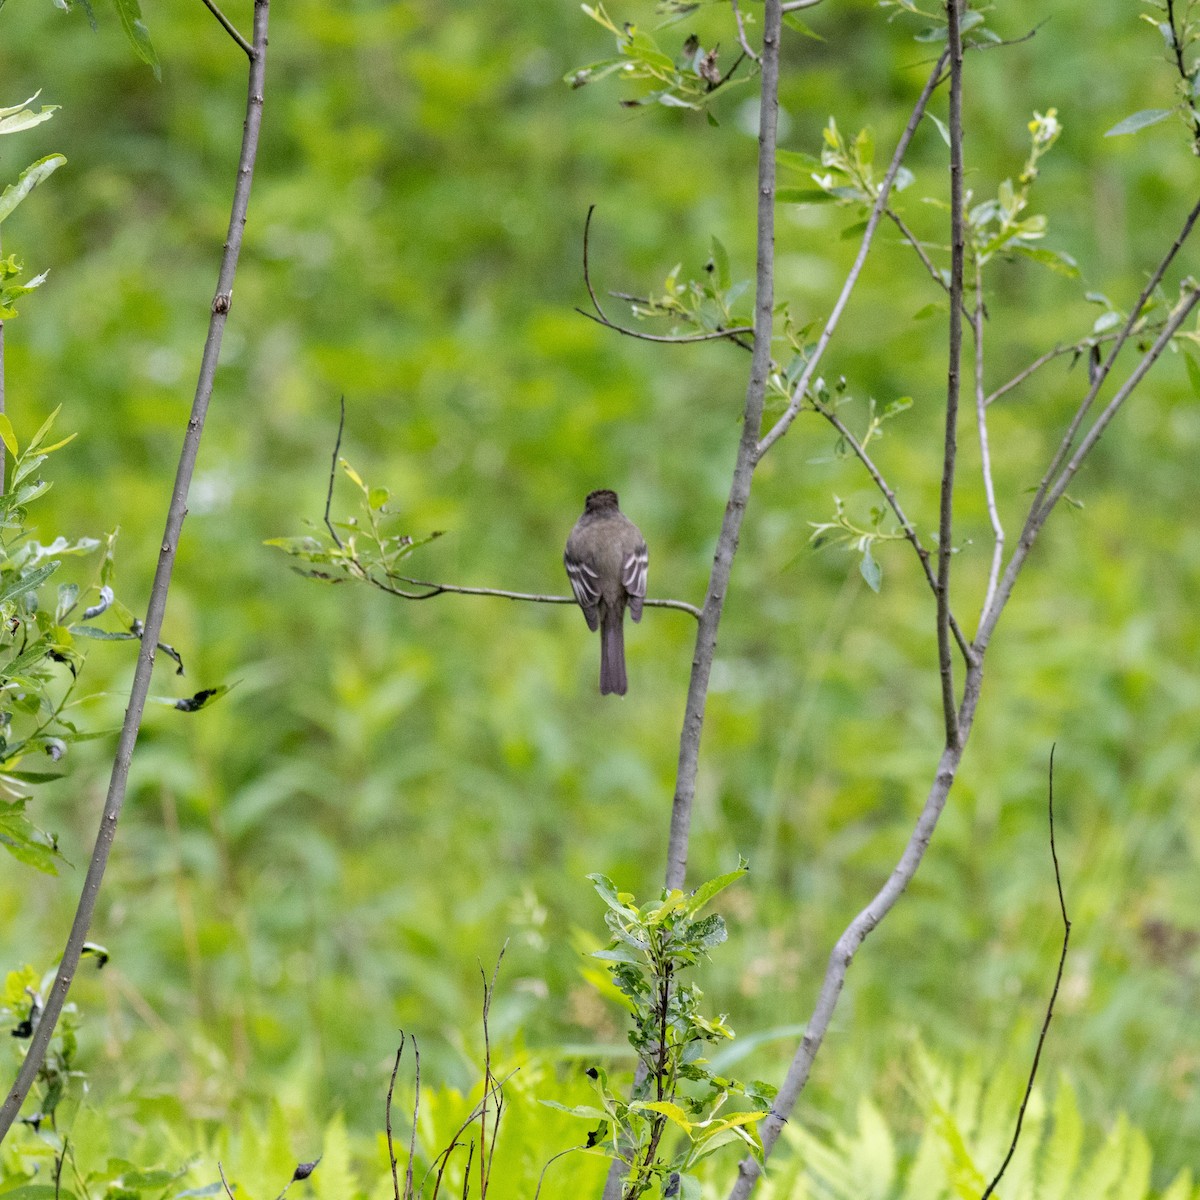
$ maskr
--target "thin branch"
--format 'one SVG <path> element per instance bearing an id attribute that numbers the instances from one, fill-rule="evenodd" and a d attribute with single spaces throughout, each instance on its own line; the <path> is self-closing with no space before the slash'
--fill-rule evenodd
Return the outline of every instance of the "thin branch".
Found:
<path id="1" fill-rule="evenodd" d="M 757 246 L 754 347 L 746 391 L 740 442 L 706 596 L 701 612 L 680 740 L 676 787 L 673 799 L 666 874 L 666 888 L 681 888 L 685 880 L 692 809 L 709 680 L 721 616 L 751 487 L 771 357 L 774 299 L 774 234 L 779 62 L 781 23 L 779 0 L 767 0 L 764 11 L 757 193 Z"/>
<path id="2" fill-rule="evenodd" d="M 1005 535 L 997 505 L 991 459 L 986 408 L 987 403 L 984 386 L 984 311 L 982 281 L 982 267 L 976 257 L 975 266 L 975 303 L 972 320 L 974 334 L 976 419 L 986 503 L 993 532 L 992 556 L 987 586 L 980 619 L 990 609 L 1002 569 Z"/>
<path id="3" fill-rule="evenodd" d="M 1021 1132 L 1024 1118 L 1038 1069 L 1041 1055 L 1053 1014 L 1067 957 L 1071 927 L 1065 904 L 1059 863 L 1056 848 L 1054 827 L 1053 789 L 1054 746 L 1050 753 L 1049 776 L 1049 836 L 1055 879 L 1064 931 L 1056 977 L 1038 1040 L 1024 1095 L 1020 1105 L 1013 1137 L 1002 1165 L 980 1199 L 989 1200 L 1007 1169 L 1015 1152 Z"/>
<path id="4" fill-rule="evenodd" d="M 332 456 L 324 515 L 324 522 L 334 543 L 339 549 L 343 549 L 343 544 L 332 522 L 330 513 L 340 449 L 343 437 L 345 422 L 345 399 L 344 394 L 340 397 L 340 412 L 338 429 Z"/>
<path id="5" fill-rule="evenodd" d="M 1182 43 L 1179 30 L 1176 25 L 1174 0 L 1166 0 L 1166 8 L 1175 65 L 1186 94 L 1190 98 L 1193 94 L 1194 81 L 1188 70 L 1184 60 Z M 1200 145 L 1200 115 L 1192 108 L 1192 126 L 1194 146 Z M 1185 23 L 1187 18 L 1185 13 Z"/>
<path id="6" fill-rule="evenodd" d="M 195 394 L 179 460 L 159 557 L 151 590 L 137 662 L 100 824 L 70 934 L 42 1015 L 16 1079 L 0 1110 L 0 1141 L 8 1133 L 41 1066 L 75 973 L 85 944 L 126 793 L 129 771 L 149 687 L 181 530 L 187 510 L 187 497 L 211 395 L 241 246 L 261 126 L 268 23 L 269 0 L 255 0 L 253 54 L 250 61 L 245 122 L 231 213 Z"/>
<path id="7" fill-rule="evenodd" d="M 982 685 L 982 663 L 968 668 L 958 723 L 961 736 L 957 744 L 944 747 L 922 810 L 897 864 L 869 904 L 860 911 L 839 938 L 830 955 L 818 998 L 771 1110 L 758 1127 L 765 1158 L 769 1156 L 788 1117 L 808 1080 L 813 1063 L 825 1038 L 840 997 L 851 962 L 867 937 L 886 917 L 917 873 L 934 833 L 956 775 L 974 717 Z M 746 1200 L 763 1168 L 756 1159 L 748 1157 L 740 1162 L 738 1176 L 728 1200 Z"/>
<path id="8" fill-rule="evenodd" d="M 897 227 L 907 242 L 917 254 L 929 275 L 938 285 L 942 290 L 948 292 L 949 288 L 945 278 L 929 257 L 922 244 L 900 215 L 889 206 L 885 208 L 884 213 Z"/>
<path id="9" fill-rule="evenodd" d="M 1200 214 L 1200 199 L 1187 215 L 1177 237 L 1147 282 L 1114 340 L 1112 348 L 1092 380 L 1090 387 L 1072 419 L 1055 455 L 1046 471 L 1030 506 L 1027 524 L 1042 506 L 1051 482 L 1070 453 L 1078 432 L 1115 363 L 1117 356 L 1130 336 L 1143 309 L 1186 240 Z"/>
<path id="10" fill-rule="evenodd" d="M 910 246 L 917 254 L 931 277 L 945 292 L 949 293 L 949 285 L 945 277 L 928 256 L 923 245 L 897 212 L 888 206 L 885 210 L 885 215 L 894 223 Z M 972 320 L 972 311 L 963 302 L 962 313 L 968 320 Z"/>
<path id="11" fill-rule="evenodd" d="M 436 1156 L 424 1176 L 416 1194 L 423 1195 L 425 1185 L 434 1169 L 440 1165 L 437 1179 L 441 1179 L 449 1155 L 461 1144 L 458 1140 L 479 1116 L 479 1104 L 476 1104 L 456 1130 L 448 1145 Z M 494 1083 L 491 1090 L 492 1095 L 500 1095 L 504 1086 L 520 1068 L 516 1068 Z M 435 1183 L 435 1195 L 439 1184 Z"/>
<path id="12" fill-rule="evenodd" d="M 1095 422 L 1052 486 L 1047 483 L 1047 493 L 1039 509 L 1031 510 L 993 599 L 993 604 L 981 622 L 974 644 L 980 654 L 985 649 L 1031 549 L 1042 527 L 1074 476 L 1121 406 L 1164 351 L 1177 330 L 1200 302 L 1200 289 L 1188 289 L 1150 348 Z"/>
<path id="13" fill-rule="evenodd" d="M 647 308 L 651 307 L 654 303 L 650 298 L 633 294 L 609 289 L 607 293 L 609 297 Z M 739 335 L 735 335 L 733 331 L 727 331 L 728 341 L 752 354 L 753 348 L 752 342 Z"/>
<path id="14" fill-rule="evenodd" d="M 871 901 L 846 928 L 832 950 L 814 1010 L 769 1115 L 758 1127 L 765 1157 L 769 1156 L 782 1128 L 807 1083 L 813 1063 L 827 1033 L 852 960 L 868 935 L 885 919 L 916 874 L 924 858 L 955 779 L 974 720 L 981 692 L 983 659 L 997 620 L 1010 596 L 1020 569 L 1049 512 L 1062 493 L 1058 491 L 1035 525 L 1024 532 L 996 592 L 993 605 L 973 645 L 977 660 L 968 668 L 957 718 L 959 733 L 957 744 L 947 745 L 941 754 L 924 806 L 897 865 Z M 1164 350 L 1180 324 L 1200 304 L 1200 290 L 1190 290 L 1155 342 L 1097 422 L 1107 423 Z M 746 1200 L 762 1169 L 754 1158 L 743 1159 L 729 1200 Z M 1094 426 L 1072 463 L 1076 466 L 1102 433 Z"/>
<path id="15" fill-rule="evenodd" d="M 1041 526 L 1055 505 L 1061 498 L 1070 482 L 1125 400 L 1165 350 L 1172 338 L 1200 301 L 1200 288 L 1194 285 L 1184 290 L 1183 296 L 1151 347 L 1143 356 L 1137 366 L 1098 417 L 1050 490 L 1037 517 L 1037 526 Z"/>
<path id="16" fill-rule="evenodd" d="M 743 53 L 756 63 L 760 61 L 758 54 L 753 51 L 747 39 L 742 15 L 739 6 L 738 0 L 730 0 L 737 28 L 738 41 Z"/>
<path id="17" fill-rule="evenodd" d="M 396 1080 L 405 1045 L 405 1035 L 401 1030 L 401 1038 L 391 1073 L 386 1099 L 385 1112 L 385 1124 L 389 1159 L 393 1184 L 394 1200 L 401 1200 L 398 1178 L 397 1163 L 392 1134 L 392 1104 Z"/>
<path id="18" fill-rule="evenodd" d="M 487 1142 L 487 1102 L 492 1080 L 489 1019 L 491 1005 L 501 964 L 508 945 L 507 939 L 501 949 L 494 968 L 490 984 L 480 964 L 480 971 L 483 981 L 482 1026 L 484 1041 L 484 1073 L 483 1098 L 480 1107 L 480 1190 L 481 1200 L 486 1196 L 490 1171 L 490 1156 L 484 1153 Z M 494 1148 L 495 1133 L 498 1129 L 503 1095 L 501 1091 L 497 1104 L 492 1142 Z"/>
<path id="19" fill-rule="evenodd" d="M 414 1195 L 413 1188 L 414 1165 L 420 1101 L 420 1069 L 419 1044 L 415 1034 L 412 1039 L 413 1045 L 415 1066 L 414 1071 L 414 1086 L 415 1090 L 408 1159 L 406 1167 L 404 1200 L 413 1200 Z"/>
<path id="20" fill-rule="evenodd" d="M 1070 346 L 1056 346 L 1040 355 L 1010 379 L 985 397 L 985 407 L 989 407 L 994 402 L 1026 381 L 1044 365 L 1066 354 L 1078 354 L 1086 343 L 1077 343 Z"/>
<path id="21" fill-rule="evenodd" d="M 218 1168 L 221 1181 L 224 1191 L 230 1200 L 236 1200 L 233 1191 L 228 1182 L 225 1175 L 222 1162 L 218 1159 Z"/>
<path id="22" fill-rule="evenodd" d="M 915 105 L 880 186 L 860 244 L 858 253 L 816 345 L 794 390 L 788 407 L 757 445 L 754 462 L 759 461 L 776 441 L 785 434 L 802 407 L 809 384 L 835 331 L 860 275 L 901 163 L 933 92 L 940 80 L 949 53 L 946 49 L 939 57 Z"/>
<path id="23" fill-rule="evenodd" d="M 5 358 L 4 321 L 0 318 L 0 415 L 6 412 Z M 6 472 L 5 447 L 2 441 L 0 441 L 0 495 L 5 491 L 5 476 Z"/>
<path id="24" fill-rule="evenodd" d="M 61 1176 L 63 1167 L 70 1143 L 70 1136 L 64 1136 L 63 1144 L 60 1152 L 56 1156 L 54 1182 L 54 1192 L 55 1200 L 59 1200 L 61 1193 Z"/>
<path id="25" fill-rule="evenodd" d="M 364 574 L 364 580 L 379 589 L 402 598 L 414 600 L 425 600 L 444 594 L 455 594 L 497 597 L 534 603 L 575 605 L 578 601 L 572 596 L 523 593 L 501 589 L 470 587 L 438 583 L 391 574 L 389 578 L 430 590 L 423 594 L 410 593 L 397 589 Z M 660 598 L 647 598 L 642 601 L 644 606 L 684 611 L 698 620 L 702 617 L 701 610 L 695 606 L 679 600 Z"/>
<path id="26" fill-rule="evenodd" d="M 585 284 L 595 310 L 595 315 L 580 308 L 574 309 L 577 313 L 626 336 L 650 342 L 673 344 L 686 344 L 736 338 L 737 336 L 755 332 L 751 327 L 738 327 L 710 332 L 686 335 L 656 335 L 619 325 L 608 318 L 601 306 L 590 278 L 589 257 L 590 225 L 595 208 L 593 203 L 589 207 L 585 223 L 583 246 L 583 271 Z"/>
<path id="27" fill-rule="evenodd" d="M 539 1200 L 545 1175 L 550 1166 L 559 1159 L 570 1154 L 588 1149 L 589 1145 L 585 1143 L 578 1146 L 570 1147 L 553 1155 L 544 1165 L 540 1174 L 538 1184 L 534 1194 L 533 1200 Z"/>
<path id="28" fill-rule="evenodd" d="M 896 494 L 869 455 L 861 442 L 837 415 L 835 411 L 813 401 L 815 411 L 825 418 L 851 448 L 889 505 L 906 538 L 913 547 L 922 565 L 923 571 L 931 589 L 936 596 L 937 583 L 931 564 L 931 555 L 903 510 Z M 967 665 L 971 665 L 976 656 L 951 611 L 949 618 L 951 630 Z"/>
<path id="29" fill-rule="evenodd" d="M 255 52 L 253 48 L 243 37 L 233 24 L 222 12 L 212 0 L 202 0 L 205 5 L 233 40 L 243 51 L 252 63 L 254 60 Z"/>
<path id="30" fill-rule="evenodd" d="M 963 60 L 959 0 L 946 0 L 950 78 L 949 110 L 951 237 L 950 299 L 945 436 L 940 494 L 939 533 L 937 551 L 937 640 L 946 745 L 956 745 L 959 738 L 949 625 L 951 564 L 953 549 L 953 497 L 957 450 L 957 427 L 961 382 L 962 319 L 965 236 L 964 221 L 962 130 L 962 64 Z"/>
<path id="31" fill-rule="evenodd" d="M 786 13 L 814 7 L 820 4 L 823 0 L 789 0 L 781 6 L 781 12 Z"/>

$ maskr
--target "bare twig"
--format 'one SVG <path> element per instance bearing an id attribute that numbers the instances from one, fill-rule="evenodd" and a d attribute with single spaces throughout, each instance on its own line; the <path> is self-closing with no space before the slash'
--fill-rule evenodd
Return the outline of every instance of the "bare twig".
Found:
<path id="1" fill-rule="evenodd" d="M 164 535 L 149 600 L 132 687 L 119 739 L 100 825 L 73 923 L 46 1005 L 17 1077 L 0 1110 L 0 1140 L 7 1135 L 40 1068 L 79 963 L 90 926 L 125 796 L 130 766 L 147 697 L 180 535 L 187 509 L 187 497 L 212 390 L 243 234 L 261 126 L 269 0 L 255 0 L 253 50 L 250 62 L 245 122 L 231 213 L 198 380 L 172 492 Z"/>
<path id="2" fill-rule="evenodd" d="M 650 342 L 673 344 L 687 344 L 727 339 L 735 339 L 739 336 L 755 332 L 751 327 L 734 327 L 703 333 L 683 335 L 655 335 L 620 325 L 610 320 L 602 309 L 590 278 L 589 257 L 590 225 L 595 208 L 594 204 L 589 206 L 585 224 L 583 243 L 583 270 L 585 284 L 595 310 L 594 314 L 577 307 L 576 312 L 585 317 L 626 336 Z"/>
<path id="3" fill-rule="evenodd" d="M 982 267 L 976 257 L 975 266 L 975 304 L 972 316 L 975 358 L 975 393 L 977 429 L 981 455 L 981 467 L 986 502 L 993 533 L 992 555 L 985 597 L 981 611 L 981 618 L 991 607 L 1003 563 L 1005 534 L 998 510 L 991 461 L 984 383 L 984 311 L 982 283 Z"/>
<path id="4" fill-rule="evenodd" d="M 243 51 L 252 63 L 254 60 L 254 49 L 244 38 L 232 23 L 223 13 L 212 0 L 202 0 L 205 5 L 233 40 Z"/>
<path id="5" fill-rule="evenodd" d="M 1046 493 L 1040 507 L 1031 510 L 994 596 L 992 605 L 982 620 L 974 644 L 980 654 L 985 650 L 1030 551 L 1042 527 L 1074 476 L 1121 406 L 1164 351 L 1177 330 L 1200 302 L 1200 290 L 1188 289 L 1152 345 L 1097 419 L 1052 486 L 1047 482 Z"/>
<path id="6" fill-rule="evenodd" d="M 926 252 L 923 245 L 900 215 L 890 206 L 884 209 L 884 214 L 894 223 L 908 243 L 919 257 L 927 272 L 943 291 L 949 292 L 947 281 L 943 274 L 935 265 Z"/>
<path id="7" fill-rule="evenodd" d="M 1027 380 L 1043 366 L 1065 354 L 1079 354 L 1084 347 L 1090 344 L 1091 338 L 1087 341 L 1067 346 L 1056 346 L 1040 355 L 1010 379 L 985 397 L 985 407 L 989 407 L 994 402 Z M 1114 332 L 1109 340 L 1116 337 Z"/>
<path id="8" fill-rule="evenodd" d="M 413 1200 L 414 1195 L 413 1186 L 414 1166 L 417 1132 L 419 1117 L 420 1091 L 420 1067 L 419 1044 L 415 1034 L 412 1039 L 413 1045 L 415 1066 L 414 1071 L 414 1101 L 410 1135 L 409 1153 L 405 1176 L 405 1187 L 403 1200 Z"/>
<path id="9" fill-rule="evenodd" d="M 4 321 L 0 318 L 0 414 L 5 413 L 6 407 Z M 6 451 L 4 443 L 0 440 L 0 495 L 5 491 L 6 460 L 5 459 Z"/>
<path id="10" fill-rule="evenodd" d="M 845 282 L 793 393 L 787 408 L 757 445 L 754 462 L 759 461 L 776 441 L 785 434 L 802 407 L 809 384 L 834 333 L 861 273 L 901 163 L 933 92 L 939 82 L 949 54 L 948 49 L 940 55 L 915 105 L 880 186 L 856 256 Z"/>
<path id="11" fill-rule="evenodd" d="M 334 543 L 339 549 L 343 549 L 343 544 L 332 522 L 330 513 L 340 449 L 344 432 L 345 420 L 345 398 L 344 393 L 340 398 L 340 409 L 338 429 L 332 456 L 324 515 L 324 522 Z"/>
<path id="12" fill-rule="evenodd" d="M 450 1154 L 462 1144 L 458 1140 L 477 1119 L 480 1111 L 480 1105 L 477 1103 L 458 1127 L 447 1146 L 436 1156 L 427 1171 L 416 1194 L 423 1196 L 425 1184 L 435 1167 L 439 1167 L 437 1179 L 440 1181 Z M 504 1086 L 520 1068 L 516 1068 L 502 1078 L 493 1083 L 490 1094 L 497 1097 L 502 1094 Z M 435 1193 L 439 1185 L 435 1183 Z"/>
<path id="13" fill-rule="evenodd" d="M 221 1183 L 226 1194 L 230 1200 L 236 1200 L 233 1191 L 228 1182 L 225 1175 L 222 1162 L 218 1160 L 218 1167 Z"/>
<path id="14" fill-rule="evenodd" d="M 480 1106 L 480 1190 L 481 1200 L 486 1196 L 490 1171 L 490 1155 L 483 1153 L 487 1144 L 487 1103 L 492 1081 L 489 1018 L 491 1005 L 501 964 L 508 945 L 507 939 L 499 952 L 490 983 L 479 965 L 483 983 L 482 1026 L 484 1041 L 484 1071 L 483 1096 Z M 503 1093 L 500 1091 L 494 1122 L 492 1145 L 494 1149 L 495 1135 L 498 1130 Z"/>
<path id="15" fill-rule="evenodd" d="M 1174 0 L 1166 0 L 1166 7 L 1171 47 L 1177 72 L 1188 96 L 1193 96 L 1194 81 L 1186 66 L 1183 54 L 1183 43 L 1176 22 Z M 1193 145 L 1200 145 L 1200 116 L 1193 107 L 1192 112 Z M 1188 18 L 1185 11 L 1185 23 Z"/>
<path id="16" fill-rule="evenodd" d="M 931 564 L 931 555 L 901 507 L 898 497 L 868 453 L 862 443 L 837 415 L 835 411 L 814 400 L 813 405 L 816 412 L 826 419 L 851 448 L 889 505 L 906 538 L 913 547 L 920 561 L 929 586 L 936 596 L 937 583 Z M 970 666 L 975 656 L 951 611 L 949 618 L 951 630 L 966 663 Z"/>
<path id="17" fill-rule="evenodd" d="M 534 1194 L 533 1200 L 539 1200 L 546 1172 L 553 1163 L 564 1156 L 580 1151 L 585 1150 L 589 1148 L 588 1144 L 584 1143 L 579 1146 L 570 1147 L 553 1155 L 544 1165 L 540 1174 L 538 1184 Z"/>
<path id="18" fill-rule="evenodd" d="M 750 46 L 746 36 L 743 18 L 739 7 L 738 0 L 730 0 L 731 5 L 736 24 L 738 41 L 743 53 L 755 62 L 759 62 L 759 57 Z"/>
<path id="19" fill-rule="evenodd" d="M 781 6 L 781 12 L 786 13 L 814 7 L 820 4 L 823 0 L 789 0 Z"/>
<path id="20" fill-rule="evenodd" d="M 959 738 L 949 625 L 951 564 L 953 551 L 953 497 L 957 452 L 957 427 L 961 380 L 962 309 L 965 241 L 963 203 L 962 102 L 962 46 L 959 0 L 946 0 L 950 78 L 949 112 L 951 235 L 950 303 L 945 434 L 940 495 L 937 559 L 937 641 L 946 745 L 956 745 Z"/>
<path id="21" fill-rule="evenodd" d="M 572 605 L 578 603 L 573 596 L 523 593 L 501 589 L 470 587 L 438 583 L 397 575 L 388 576 L 413 586 L 431 589 L 422 594 L 405 592 L 376 579 L 364 571 L 363 576 L 364 581 L 390 594 L 413 600 L 425 600 L 444 594 L 455 594 L 497 597 L 535 603 Z M 685 612 L 699 620 L 702 611 L 689 603 L 672 599 L 646 598 L 643 602 L 644 607 L 670 609 Z"/>
<path id="22" fill-rule="evenodd" d="M 55 1161 L 54 1190 L 55 1200 L 59 1200 L 61 1192 L 61 1176 L 63 1167 L 70 1143 L 70 1136 L 64 1136 L 62 1148 L 56 1156 Z"/>
<path id="23" fill-rule="evenodd" d="M 1053 789 L 1054 749 L 1052 745 L 1049 766 L 1049 836 L 1055 879 L 1064 931 L 1059 961 L 1055 980 L 1038 1040 L 1024 1095 L 1021 1102 L 1011 1143 L 999 1170 L 982 1195 L 981 1200 L 989 1200 L 1007 1169 L 1016 1150 L 1021 1132 L 1025 1114 L 1037 1073 L 1041 1055 L 1053 1014 L 1067 957 L 1071 927 L 1065 904 L 1059 863 L 1056 848 L 1054 827 Z"/>
<path id="24" fill-rule="evenodd" d="M 393 1184 L 394 1200 L 401 1200 L 398 1178 L 397 1163 L 392 1134 L 392 1106 L 395 1084 L 405 1045 L 405 1035 L 401 1030 L 401 1040 L 395 1056 L 394 1064 L 391 1072 L 385 1107 L 385 1124 L 389 1159 Z"/>
<path id="25" fill-rule="evenodd" d="M 1031 504 L 1027 524 L 1042 506 L 1052 481 L 1071 452 L 1076 436 L 1125 343 L 1131 335 L 1143 309 L 1186 240 L 1200 214 L 1200 199 L 1188 214 L 1177 237 L 1152 274 L 1113 341 L 1112 349 L 1094 376 L 1088 391 L 1072 419 L 1056 453 L 1045 473 Z"/>

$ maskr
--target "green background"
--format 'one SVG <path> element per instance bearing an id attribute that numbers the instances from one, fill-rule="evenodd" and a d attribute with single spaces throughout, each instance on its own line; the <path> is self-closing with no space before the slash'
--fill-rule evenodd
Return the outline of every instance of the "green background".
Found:
<path id="1" fill-rule="evenodd" d="M 209 1119 L 275 1097 L 291 1112 L 298 1141 L 340 1110 L 353 1130 L 375 1130 L 398 1027 L 420 1033 L 426 1080 L 466 1084 L 474 1077 L 480 971 L 509 940 L 492 1035 L 585 1057 L 622 1043 L 620 1019 L 581 976 L 602 924 L 589 870 L 644 896 L 659 887 L 694 625 L 685 614 L 653 610 L 627 634 L 631 693 L 623 701 L 596 695 L 597 644 L 573 609 L 448 596 L 419 604 L 301 579 L 265 541 L 320 519 L 341 393 L 348 404 L 344 454 L 371 483 L 388 487 L 411 533 L 447 532 L 410 561 L 416 574 L 456 583 L 564 593 L 560 548 L 589 488 L 614 486 L 651 547 L 650 592 L 700 603 L 729 483 L 748 358 L 733 346 L 660 347 L 621 338 L 580 317 L 582 218 L 594 201 L 592 271 L 603 289 L 652 291 L 675 265 L 699 278 L 716 234 L 741 278 L 753 275 L 755 86 L 731 89 L 714 115 L 618 107 L 619 84 L 569 91 L 561 77 L 612 52 L 611 39 L 571 3 L 298 3 L 273 11 L 263 139 L 230 322 L 166 622 L 189 676 L 157 675 L 163 696 L 237 681 L 230 696 L 194 718 L 151 709 L 94 933 L 114 959 L 76 984 L 93 1099 L 123 1120 L 162 1110 Z M 1195 470 L 1200 414 L 1180 357 L 1168 355 L 1103 441 L 1047 529 L 996 635 L 973 741 L 925 865 L 906 897 L 857 958 L 799 1118 L 843 1122 L 866 1093 L 902 1128 L 909 1117 L 906 1059 L 915 1042 L 988 1071 L 1029 1061 L 1062 938 L 1046 836 L 1046 759 L 1056 741 L 1059 848 L 1075 934 L 1043 1070 L 1068 1072 L 1094 1125 L 1127 1111 L 1151 1136 L 1161 1181 L 1192 1160 L 1200 1140 L 1198 652 L 1200 563 Z M 871 594 L 844 549 L 811 549 L 808 522 L 827 519 L 836 493 L 861 520 L 877 499 L 813 415 L 803 415 L 759 469 L 725 613 L 705 728 L 689 873 L 693 884 L 750 859 L 751 877 L 722 899 L 732 938 L 700 976 L 708 999 L 744 1036 L 774 1030 L 737 1067 L 739 1074 L 779 1081 L 836 937 L 893 867 L 931 779 L 941 741 L 932 602 L 907 546 L 882 545 L 883 591 Z M 94 34 L 82 15 L 26 0 L 4 7 L 5 105 L 37 91 L 61 113 L 3 146 L 5 180 L 40 154 L 63 151 L 67 165 L 4 225 L 5 246 L 51 277 L 7 328 L 9 414 L 25 438 L 57 404 L 79 439 L 53 461 L 56 487 L 34 516 L 48 536 L 119 527 L 118 594 L 143 609 L 212 296 L 244 106 L 244 60 L 200 4 L 147 5 L 146 19 L 164 67 L 161 85 L 131 54 L 109 9 Z M 1128 306 L 1194 200 L 1198 169 L 1176 122 L 1114 140 L 1101 134 L 1132 111 L 1174 102 L 1159 38 L 1128 6 L 1068 0 L 1030 40 L 967 59 L 967 185 L 981 199 L 1021 169 L 1032 111 L 1056 107 L 1067 132 L 1043 164 L 1032 207 L 1051 216 L 1047 243 L 1080 261 L 1082 282 L 1018 261 L 992 273 L 987 334 L 993 387 L 1053 343 L 1084 337 L 1100 310 L 1081 298 L 1088 287 Z M 861 429 L 867 399 L 915 398 L 878 446 L 878 459 L 926 537 L 935 526 L 946 320 L 913 315 L 940 296 L 910 252 L 885 230 L 822 370 L 848 380 L 847 420 Z M 847 134 L 869 124 L 886 159 L 929 67 L 931 50 L 869 3 L 839 3 L 805 15 L 824 41 L 785 35 L 781 146 L 814 152 L 831 113 Z M 0 965 L 54 965 L 108 780 L 104 742 L 78 748 L 67 780 L 42 790 L 34 814 L 74 865 L 55 880 L 0 863 Z M 997 480 L 1009 535 L 1086 382 L 1062 360 L 992 409 Z M 858 245 L 840 209 L 780 207 L 777 287 L 799 321 L 822 320 Z M 989 558 L 977 454 L 964 421 L 955 606 L 973 626 Z M 946 195 L 945 144 L 927 122 L 916 135 L 903 211 L 924 238 L 944 244 L 944 213 L 919 198 Z M 133 654 L 119 643 L 94 649 L 88 665 L 95 728 L 118 725 Z M 660 38 L 673 48 L 693 29 L 729 63 L 733 37 L 724 6 L 708 5 Z M 992 17 L 998 33 L 1017 38 L 1048 14 L 1045 6 L 1013 2 Z"/>

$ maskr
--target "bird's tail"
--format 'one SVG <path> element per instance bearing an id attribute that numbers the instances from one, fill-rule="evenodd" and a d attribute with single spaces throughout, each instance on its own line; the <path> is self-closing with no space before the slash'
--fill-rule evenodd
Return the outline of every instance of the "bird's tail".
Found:
<path id="1" fill-rule="evenodd" d="M 625 695 L 627 687 L 623 632 L 623 612 L 619 609 L 614 610 L 605 605 L 602 612 L 601 631 L 600 693 Z"/>

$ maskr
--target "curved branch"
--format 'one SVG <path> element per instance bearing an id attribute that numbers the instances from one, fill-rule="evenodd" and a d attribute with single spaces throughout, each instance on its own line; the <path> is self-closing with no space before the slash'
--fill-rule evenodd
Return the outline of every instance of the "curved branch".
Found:
<path id="1" fill-rule="evenodd" d="M 927 581 L 936 596 L 937 584 L 931 565 L 931 554 L 921 541 L 914 527 L 905 514 L 895 493 L 860 441 L 833 410 L 826 408 L 818 402 L 814 402 L 815 411 L 826 419 L 851 448 L 889 505 L 907 540 L 913 547 L 921 563 Z M 949 615 L 950 627 L 966 663 L 971 666 L 976 656 L 951 611 Z"/>
<path id="2" fill-rule="evenodd" d="M 42 1064 L 81 957 L 124 802 L 131 763 L 149 687 L 181 530 L 186 514 L 187 497 L 211 395 L 241 247 L 261 127 L 269 0 L 255 0 L 252 54 L 250 60 L 245 122 L 230 219 L 194 398 L 178 464 L 127 709 L 119 737 L 103 813 L 70 934 L 42 1014 L 17 1077 L 0 1110 L 0 1140 L 7 1135 Z"/>
<path id="3" fill-rule="evenodd" d="M 386 593 L 408 600 L 426 600 L 445 594 L 453 594 L 494 597 L 533 603 L 574 605 L 578 603 L 574 596 L 526 593 L 494 588 L 462 586 L 423 580 L 391 573 L 388 578 L 429 590 L 421 594 L 404 591 L 374 577 L 367 570 L 361 569 L 360 579 Z M 644 598 L 643 607 L 669 609 L 685 612 L 698 620 L 703 616 L 699 608 L 686 602 L 667 598 Z"/>
<path id="4" fill-rule="evenodd" d="M 735 339 L 741 335 L 754 333 L 753 327 L 736 327 L 691 335 L 655 335 L 620 325 L 610 320 L 602 309 L 590 278 L 589 259 L 590 225 L 595 208 L 593 203 L 589 207 L 585 223 L 583 246 L 583 271 L 585 284 L 595 310 L 595 315 L 577 307 L 575 311 L 585 317 L 626 336 L 645 341 L 670 344 L 688 344 L 727 339 Z"/>
<path id="5" fill-rule="evenodd" d="M 1006 1171 L 1015 1153 L 1022 1129 L 1024 1118 L 1037 1073 L 1041 1055 L 1052 1018 L 1062 979 L 1069 946 L 1071 924 L 1066 909 L 1054 832 L 1053 788 L 1054 749 L 1052 745 L 1049 766 L 1049 839 L 1057 891 L 1064 931 L 1056 977 L 1038 1040 L 1024 1095 L 1021 1102 L 1013 1136 L 1007 1153 L 1000 1168 L 982 1195 L 981 1200 L 989 1200 Z"/>
<path id="6" fill-rule="evenodd" d="M 942 79 L 942 71 L 949 57 L 949 51 L 945 49 L 939 57 L 915 105 L 880 186 L 854 262 L 817 343 L 794 389 L 788 407 L 757 445 L 754 462 L 759 461 L 776 441 L 785 434 L 801 409 L 809 384 L 834 333 L 861 273 L 901 163 L 933 92 Z"/>

